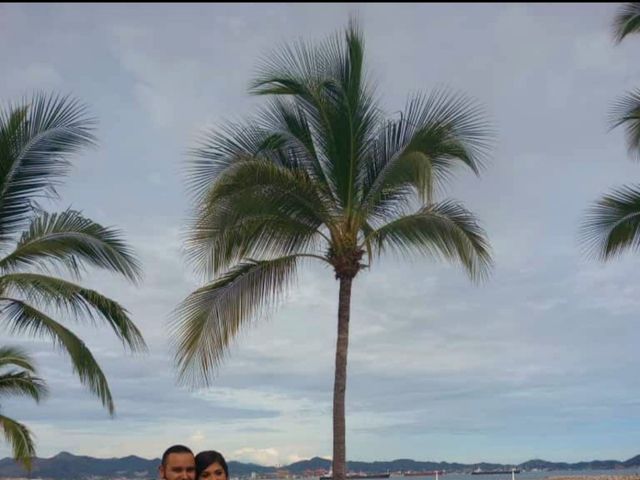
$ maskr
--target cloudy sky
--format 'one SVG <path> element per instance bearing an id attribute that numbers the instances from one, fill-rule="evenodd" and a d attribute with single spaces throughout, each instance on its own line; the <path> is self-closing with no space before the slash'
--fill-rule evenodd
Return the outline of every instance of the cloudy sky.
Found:
<path id="1" fill-rule="evenodd" d="M 624 91 L 640 85 L 639 38 L 613 46 L 610 26 L 616 5 L 36 5 L 0 4 L 0 99 L 5 104 L 37 89 L 70 93 L 84 101 L 99 120 L 100 147 L 80 155 L 57 209 L 73 206 L 99 222 L 122 228 L 144 262 L 145 283 L 137 289 L 111 276 L 93 272 L 84 282 L 125 303 L 151 347 L 148 355 L 127 355 L 106 329 L 78 328 L 108 375 L 118 411 L 114 419 L 79 384 L 67 360 L 44 343 L 2 334 L 2 342 L 23 345 L 33 352 L 53 392 L 39 407 L 23 401 L 3 401 L 3 412 L 29 424 L 37 436 L 39 456 L 52 456 L 61 450 L 102 457 L 137 455 L 156 458 L 171 443 L 186 443 L 195 450 L 216 448 L 233 459 L 272 465 L 331 453 L 331 405 L 338 287 L 329 270 L 309 266 L 278 312 L 241 335 L 210 390 L 190 391 L 176 386 L 166 331 L 168 313 L 198 282 L 180 255 L 180 241 L 188 209 L 182 174 L 187 152 L 202 128 L 248 115 L 260 100 L 247 96 L 247 85 L 260 58 L 285 41 L 322 38 L 345 26 L 350 11 L 358 14 L 365 32 L 368 64 L 389 114 L 401 109 L 407 94 L 446 85 L 479 99 L 496 125 L 498 138 L 491 162 L 481 178 L 461 174 L 448 193 L 477 213 L 490 236 L 497 264 L 489 281 L 473 286 L 459 268 L 424 259 L 410 263 L 391 256 L 358 277 L 354 292 L 347 396 L 348 458 L 358 460 L 409 458 L 420 460 L 521 462 L 536 457 L 550 460 L 625 459 L 639 453 L 640 437 L 640 256 L 629 254 L 606 265 L 581 257 L 576 234 L 586 207 L 607 189 L 640 178 L 640 166 L 627 157 L 622 130 L 609 132 L 606 119 L 611 103 Z M 0 444 L 0 458 L 10 454 L 5 444 Z"/>

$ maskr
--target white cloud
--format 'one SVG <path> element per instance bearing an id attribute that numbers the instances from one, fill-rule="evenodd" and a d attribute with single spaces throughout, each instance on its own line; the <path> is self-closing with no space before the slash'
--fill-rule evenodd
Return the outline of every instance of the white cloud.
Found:
<path id="1" fill-rule="evenodd" d="M 241 461 L 255 463 L 262 465 L 276 466 L 288 464 L 299 461 L 305 458 L 293 453 L 282 452 L 276 448 L 260 448 L 246 447 L 233 451 L 232 454 L 233 458 Z"/>

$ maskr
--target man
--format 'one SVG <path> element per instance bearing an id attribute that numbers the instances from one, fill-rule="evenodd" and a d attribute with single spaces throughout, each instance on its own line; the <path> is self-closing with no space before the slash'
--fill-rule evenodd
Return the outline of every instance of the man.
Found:
<path id="1" fill-rule="evenodd" d="M 195 480 L 195 459 L 192 452 L 188 447 L 181 445 L 175 445 L 170 447 L 164 452 L 159 470 L 159 475 L 162 480 Z"/>

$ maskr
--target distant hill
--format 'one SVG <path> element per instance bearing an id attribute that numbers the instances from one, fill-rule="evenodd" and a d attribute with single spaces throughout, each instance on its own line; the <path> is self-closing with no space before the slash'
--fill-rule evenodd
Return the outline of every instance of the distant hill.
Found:
<path id="1" fill-rule="evenodd" d="M 637 455 L 622 463 L 628 468 L 635 467 L 639 467 L 640 465 L 640 455 Z"/>
<path id="2" fill-rule="evenodd" d="M 121 458 L 102 459 L 85 456 L 77 456 L 67 452 L 62 452 L 50 458 L 34 458 L 33 467 L 30 477 L 56 480 L 107 479 L 113 478 L 139 480 L 156 479 L 160 458 L 148 460 L 134 455 Z M 449 472 L 470 472 L 478 467 L 484 470 L 509 468 L 517 465 L 509 465 L 489 463 L 466 464 L 428 461 L 417 461 L 409 459 L 399 459 L 390 461 L 363 462 L 355 461 L 348 462 L 348 470 L 371 473 L 384 472 L 442 470 Z M 607 469 L 640 468 L 640 454 L 623 462 L 615 460 L 594 461 L 573 463 L 551 462 L 539 459 L 530 460 L 516 466 L 523 470 L 596 470 Z M 300 474 L 310 470 L 330 470 L 331 460 L 315 457 L 308 460 L 301 461 L 280 467 L 294 474 Z M 232 477 L 247 477 L 253 472 L 258 474 L 273 473 L 278 469 L 255 464 L 230 461 L 229 468 Z M 0 478 L 15 478 L 28 476 L 21 466 L 10 458 L 0 459 Z"/>
<path id="3" fill-rule="evenodd" d="M 600 461 L 598 460 L 586 462 L 569 463 L 559 462 L 550 462 L 542 460 L 531 460 L 518 466 L 522 469 L 530 470 L 534 469 L 543 470 L 610 470 L 624 468 L 633 468 L 633 464 L 626 465 L 626 463 L 634 459 L 631 459 L 626 462 L 622 462 L 615 460 L 610 460 Z M 640 461 L 634 465 L 640 466 Z M 640 456 L 634 458 L 636 459 Z"/>
<path id="4" fill-rule="evenodd" d="M 122 458 L 100 459 L 86 456 L 76 456 L 66 452 L 62 452 L 48 459 L 40 458 L 34 458 L 31 476 L 36 478 L 69 479 L 85 478 L 90 476 L 111 477 L 146 478 L 155 478 L 160 459 L 148 460 L 134 456 L 130 456 Z M 0 459 L 0 477 L 26 477 L 24 469 L 11 458 Z"/>
<path id="5" fill-rule="evenodd" d="M 320 457 L 313 457 L 312 459 L 300 461 L 293 463 L 286 467 L 290 472 L 294 473 L 303 472 L 306 470 L 314 470 L 323 469 L 328 470 L 331 466 L 331 461 Z"/>
<path id="6" fill-rule="evenodd" d="M 231 476 L 239 476 L 237 477 L 249 476 L 253 472 L 258 474 L 275 472 L 276 469 L 272 467 L 267 467 L 251 463 L 245 463 L 233 461 L 229 461 L 228 466 Z"/>

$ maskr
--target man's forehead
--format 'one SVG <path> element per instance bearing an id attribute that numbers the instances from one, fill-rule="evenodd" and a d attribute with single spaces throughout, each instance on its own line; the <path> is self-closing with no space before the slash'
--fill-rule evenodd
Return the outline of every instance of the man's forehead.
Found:
<path id="1" fill-rule="evenodd" d="M 167 455 L 167 464 L 176 463 L 180 462 L 181 463 L 187 462 L 195 464 L 195 459 L 192 453 L 185 452 L 181 452 L 177 453 L 175 452 Z"/>

